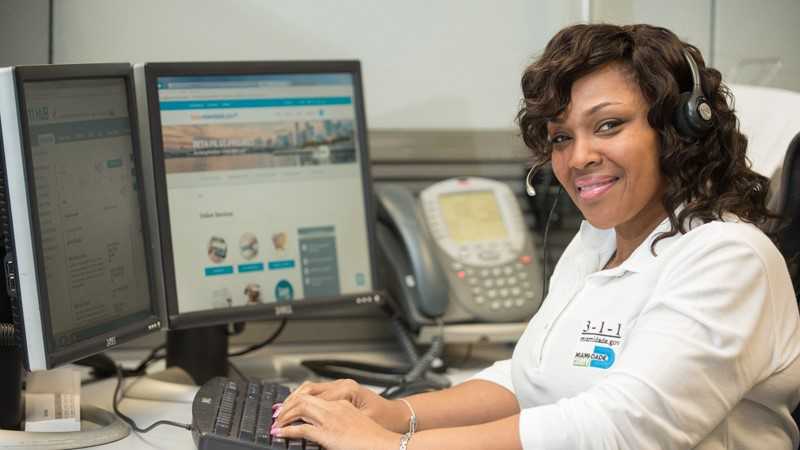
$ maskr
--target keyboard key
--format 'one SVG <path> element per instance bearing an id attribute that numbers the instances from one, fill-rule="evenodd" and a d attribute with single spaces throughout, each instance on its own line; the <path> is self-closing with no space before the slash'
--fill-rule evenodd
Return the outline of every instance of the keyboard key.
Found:
<path id="1" fill-rule="evenodd" d="M 303 441 L 298 439 L 292 439 L 288 441 L 288 450 L 304 450 Z"/>
<path id="2" fill-rule="evenodd" d="M 275 403 L 283 403 L 289 395 L 290 394 L 290 390 L 288 387 L 280 385 L 276 385 L 275 389 L 276 395 L 275 399 Z"/>
<path id="3" fill-rule="evenodd" d="M 316 443 L 312 441 L 306 441 L 305 450 L 321 450 L 321 447 Z"/>
<path id="4" fill-rule="evenodd" d="M 275 385 L 271 383 L 264 383 L 262 387 L 255 434 L 255 440 L 258 445 L 268 446 L 271 438 L 269 432 L 273 423 L 273 411 L 272 406 L 274 402 L 275 394 Z"/>
<path id="5" fill-rule="evenodd" d="M 247 395 L 244 406 L 242 417 L 240 424 L 239 439 L 250 441 L 254 441 L 257 416 L 259 411 L 260 389 L 260 385 L 251 382 L 248 386 Z"/>

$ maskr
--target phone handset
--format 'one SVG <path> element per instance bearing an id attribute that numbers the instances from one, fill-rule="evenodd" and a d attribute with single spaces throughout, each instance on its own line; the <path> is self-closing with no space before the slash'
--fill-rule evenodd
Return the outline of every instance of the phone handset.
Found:
<path id="1" fill-rule="evenodd" d="M 394 264 L 405 265 L 395 259 L 405 256 L 410 260 L 401 281 L 406 289 L 415 293 L 415 295 L 409 295 L 419 311 L 430 318 L 441 317 L 447 309 L 449 296 L 447 279 L 434 253 L 434 246 L 416 199 L 406 187 L 395 185 L 383 185 L 375 188 L 379 201 L 378 215 L 379 221 L 392 228 L 394 232 L 399 233 L 405 248 L 392 249 L 387 247 L 386 256 Z"/>

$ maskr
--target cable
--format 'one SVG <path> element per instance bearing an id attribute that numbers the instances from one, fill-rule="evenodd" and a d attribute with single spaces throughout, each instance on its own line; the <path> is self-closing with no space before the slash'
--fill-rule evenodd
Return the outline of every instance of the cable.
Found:
<path id="1" fill-rule="evenodd" d="M 304 360 L 300 364 L 319 376 L 333 379 L 342 378 L 349 378 L 355 380 L 359 383 L 389 388 L 397 385 L 402 382 L 402 376 L 410 370 L 410 366 L 403 366 L 397 367 L 343 360 L 334 360 Z"/>
<path id="2" fill-rule="evenodd" d="M 234 357 L 243 355 L 265 347 L 270 344 L 280 336 L 285 327 L 287 323 L 287 319 L 285 317 L 281 322 L 279 326 L 272 335 L 263 341 L 259 343 L 250 346 L 242 350 L 236 352 L 228 353 L 228 357 Z"/>
<path id="3" fill-rule="evenodd" d="M 388 399 L 394 399 L 408 396 L 420 393 L 431 392 L 443 389 L 438 382 L 432 380 L 422 379 L 412 383 L 405 382 L 392 386 L 386 388 L 380 393 L 381 397 Z"/>
<path id="4" fill-rule="evenodd" d="M 301 361 L 302 365 L 318 375 L 329 378 L 350 378 L 362 384 L 385 387 L 381 395 L 387 398 L 409 392 L 414 393 L 442 389 L 450 386 L 450 382 L 446 377 L 431 372 L 431 368 L 436 362 L 440 362 L 444 347 L 444 323 L 440 320 L 436 321 L 440 327 L 440 334 L 433 337 L 430 348 L 421 357 L 417 353 L 412 338 L 402 324 L 399 317 L 395 316 L 391 318 L 392 328 L 403 351 L 411 364 L 404 366 L 397 367 L 341 360 L 311 360 Z"/>
<path id="5" fill-rule="evenodd" d="M 143 359 L 137 367 L 127 372 L 123 369 L 123 372 L 128 376 L 132 375 L 134 376 L 143 374 L 146 370 L 148 366 L 154 362 L 166 357 L 166 355 L 160 354 L 158 352 L 166 349 L 166 344 L 161 344 L 153 349 L 147 357 Z"/>
<path id="6" fill-rule="evenodd" d="M 390 324 L 403 352 L 408 360 L 412 365 L 417 363 L 420 358 L 418 354 L 413 340 L 400 319 L 396 315 L 390 320 Z"/>
<path id="7" fill-rule="evenodd" d="M 191 424 L 187 424 L 166 420 L 160 420 L 144 428 L 138 427 L 134 420 L 119 411 L 120 392 L 123 381 L 123 375 L 122 368 L 117 364 L 117 382 L 112 403 L 114 412 L 135 431 L 141 433 L 146 433 L 159 426 L 166 425 L 173 426 L 191 431 L 193 428 Z"/>
<path id="8" fill-rule="evenodd" d="M 124 376 L 138 376 L 144 374 L 149 365 L 166 357 L 166 355 L 158 353 L 166 349 L 166 344 L 161 344 L 153 349 L 148 356 L 144 358 L 136 368 L 132 369 L 123 369 Z M 273 342 L 282 332 L 287 322 L 287 319 L 283 319 L 277 330 L 268 338 L 260 343 L 251 346 L 237 352 L 229 353 L 228 357 L 240 356 L 259 349 Z M 240 334 L 243 327 L 234 327 L 234 331 L 227 334 L 230 336 Z"/>
<path id="9" fill-rule="evenodd" d="M 549 290 L 548 265 L 549 260 L 548 243 L 549 230 L 552 217 L 561 194 L 562 188 L 560 184 L 548 215 L 545 227 L 543 239 L 543 266 L 542 289 L 541 301 L 544 301 L 545 297 Z"/>

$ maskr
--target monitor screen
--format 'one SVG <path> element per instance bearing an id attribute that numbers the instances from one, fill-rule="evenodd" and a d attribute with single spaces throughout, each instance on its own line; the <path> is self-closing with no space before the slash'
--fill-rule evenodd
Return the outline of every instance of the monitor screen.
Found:
<path id="1" fill-rule="evenodd" d="M 143 225 L 134 109 L 131 104 L 130 65 L 114 66 L 110 70 L 118 76 L 92 76 L 93 67 L 16 69 L 22 131 L 19 163 L 24 161 L 25 191 L 22 199 L 10 192 L 15 250 L 20 276 L 19 297 L 30 351 L 35 350 L 37 338 L 34 334 L 39 330 L 48 367 L 96 352 L 119 343 L 120 339 L 158 329 L 158 307 L 154 301 L 148 267 L 147 242 Z M 15 149 L 6 147 L 6 161 L 10 185 L 16 184 L 12 179 Z M 28 227 L 19 226 L 27 209 L 31 220 Z M 93 68 L 105 75 L 109 70 L 108 66 Z M 34 273 L 29 275 L 26 266 L 33 263 Z M 28 255 L 27 241 L 32 255 Z"/>
<path id="2" fill-rule="evenodd" d="M 212 64 L 171 67 L 173 73 L 148 64 L 148 82 L 158 102 L 149 101 L 155 165 L 162 173 L 167 198 L 162 200 L 162 240 L 165 256 L 167 295 L 171 299 L 169 315 L 250 307 L 291 305 L 310 300 L 331 301 L 370 292 L 374 289 L 368 211 L 368 178 L 364 123 L 357 66 L 328 67 L 324 64 L 296 73 L 291 63 Z M 219 314 L 210 319 L 221 321 Z"/>

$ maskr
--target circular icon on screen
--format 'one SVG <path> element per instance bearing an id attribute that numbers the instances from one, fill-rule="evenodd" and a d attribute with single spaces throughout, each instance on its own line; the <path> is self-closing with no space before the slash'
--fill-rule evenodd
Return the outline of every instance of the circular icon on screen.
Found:
<path id="1" fill-rule="evenodd" d="M 278 282 L 275 287 L 275 297 L 278 303 L 285 302 L 290 302 L 293 298 L 293 288 L 291 284 L 288 280 L 283 279 Z"/>
<path id="2" fill-rule="evenodd" d="M 243 257 L 247 260 L 251 260 L 258 255 L 259 244 L 256 236 L 252 233 L 247 232 L 242 235 L 239 242 L 240 250 Z"/>
<path id="3" fill-rule="evenodd" d="M 262 303 L 261 294 L 261 289 L 260 284 L 254 283 L 250 283 L 244 288 L 244 293 L 247 298 L 247 304 L 249 305 Z"/>
<path id="4" fill-rule="evenodd" d="M 227 244 L 225 240 L 221 237 L 217 236 L 212 236 L 209 241 L 207 251 L 208 255 L 212 262 L 216 263 L 220 263 L 226 258 L 227 254 Z"/>

